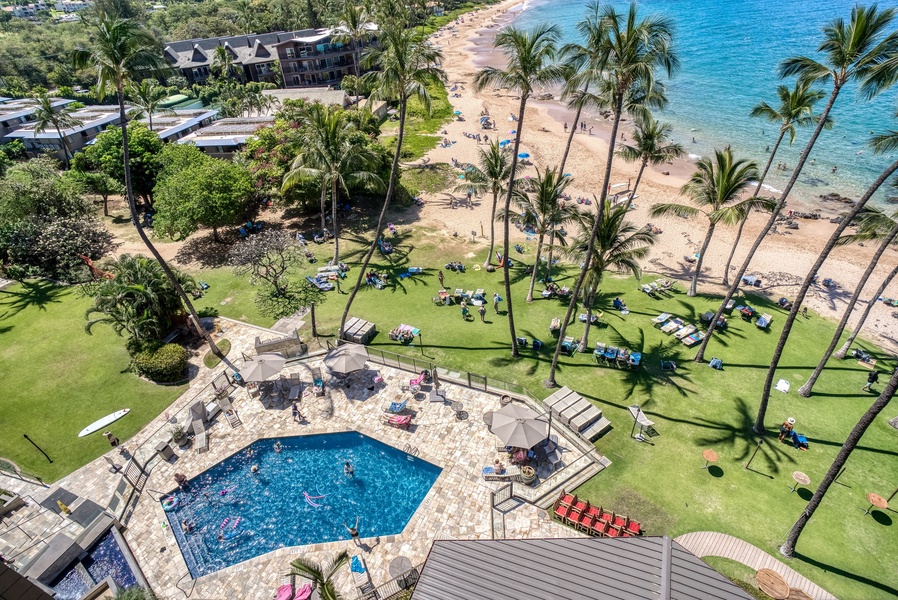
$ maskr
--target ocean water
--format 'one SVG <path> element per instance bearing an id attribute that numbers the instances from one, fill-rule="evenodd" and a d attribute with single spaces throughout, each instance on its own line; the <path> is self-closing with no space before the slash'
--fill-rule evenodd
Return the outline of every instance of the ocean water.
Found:
<path id="1" fill-rule="evenodd" d="M 784 58 L 797 55 L 815 56 L 823 26 L 838 17 L 849 19 L 851 3 L 841 0 L 727 0 L 645 0 L 640 3 L 640 14 L 661 13 L 675 23 L 675 41 L 682 69 L 668 83 L 669 107 L 655 116 L 674 125 L 674 137 L 694 156 L 704 155 L 730 144 L 737 155 L 757 161 L 761 169 L 769 157 L 764 148 L 774 145 L 779 130 L 776 124 L 749 117 L 750 109 L 762 100 L 777 107 L 776 86 L 783 83 L 791 86 L 793 82 L 777 78 L 777 67 Z M 808 202 L 832 190 L 856 199 L 897 155 L 874 155 L 867 144 L 872 130 L 878 133 L 898 128 L 894 115 L 898 107 L 898 86 L 864 102 L 853 85 L 844 87 L 830 116 L 836 121 L 833 130 L 824 130 L 810 155 L 815 163 L 806 165 L 791 198 Z M 562 30 L 564 42 L 577 40 L 576 23 L 584 17 L 588 0 L 529 0 L 514 21 L 517 26 L 526 28 L 542 22 L 556 23 Z M 779 161 L 793 168 L 812 131 L 800 130 L 792 147 L 786 137 L 765 182 L 779 190 L 784 186 L 793 172 L 776 170 Z M 884 189 L 875 198 L 880 202 L 897 192 Z M 897 0 L 879 1 L 879 7 L 898 7 Z M 614 1 L 613 6 L 626 11 L 627 3 Z M 818 113 L 826 103 L 825 98 L 818 103 Z M 892 28 L 898 30 L 898 18 Z M 821 86 L 828 94 L 831 88 Z"/>
<path id="2" fill-rule="evenodd" d="M 351 539 L 343 523 L 352 526 L 360 516 L 358 528 L 362 538 L 400 534 L 442 471 L 439 467 L 355 432 L 342 433 L 280 438 L 282 452 L 274 452 L 274 439 L 260 440 L 195 477 L 184 492 L 174 492 L 179 506 L 167 513 L 168 525 L 177 540 L 191 574 L 195 578 L 283 547 Z M 194 525 L 194 530 L 185 536 L 180 525 L 185 518 Z M 344 463 L 349 460 L 355 469 L 353 477 L 344 475 Z M 258 465 L 258 473 L 250 472 L 253 465 Z"/>

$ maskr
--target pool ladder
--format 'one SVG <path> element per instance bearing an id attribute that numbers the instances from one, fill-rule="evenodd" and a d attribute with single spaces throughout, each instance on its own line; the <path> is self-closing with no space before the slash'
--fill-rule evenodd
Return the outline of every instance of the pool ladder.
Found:
<path id="1" fill-rule="evenodd" d="M 419 453 L 419 449 L 411 444 L 406 444 L 403 449 L 403 453 L 404 452 L 412 457 L 417 457 Z"/>

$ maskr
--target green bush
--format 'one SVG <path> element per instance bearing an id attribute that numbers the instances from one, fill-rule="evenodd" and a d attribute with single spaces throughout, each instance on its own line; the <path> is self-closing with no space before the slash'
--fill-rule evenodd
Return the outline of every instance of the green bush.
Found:
<path id="1" fill-rule="evenodd" d="M 189 354 L 186 349 L 176 344 L 166 344 L 156 349 L 143 350 L 134 355 L 132 362 L 137 373 L 154 381 L 164 383 L 180 381 L 184 378 Z"/>

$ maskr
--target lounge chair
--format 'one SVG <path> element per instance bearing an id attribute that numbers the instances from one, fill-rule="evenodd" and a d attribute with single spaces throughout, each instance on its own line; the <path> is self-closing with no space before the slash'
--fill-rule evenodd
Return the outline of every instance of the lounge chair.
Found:
<path id="1" fill-rule="evenodd" d="M 367 568 L 364 558 L 359 555 L 352 556 L 350 569 L 351 571 L 354 585 L 357 587 L 360 597 L 366 600 L 369 599 L 377 598 L 376 590 L 370 578 L 370 573 Z"/>
<path id="2" fill-rule="evenodd" d="M 674 334 L 676 338 L 681 340 L 695 332 L 697 329 L 694 325 L 689 325 L 681 328 Z"/>
<path id="3" fill-rule="evenodd" d="M 603 355 L 606 361 L 612 362 L 616 360 L 618 352 L 618 348 L 613 346 L 608 346 Z"/>
<path id="4" fill-rule="evenodd" d="M 412 415 L 390 415 L 384 414 L 382 420 L 384 423 L 393 427 L 405 430 L 407 430 L 411 423 Z"/>
<path id="5" fill-rule="evenodd" d="M 674 318 L 666 323 L 661 329 L 662 332 L 666 334 L 670 334 L 676 331 L 684 326 L 684 321 L 678 318 Z"/>
<path id="6" fill-rule="evenodd" d="M 669 319 L 670 319 L 671 315 L 667 313 L 663 313 L 658 316 L 652 319 L 652 323 L 656 325 L 661 325 Z"/>
<path id="7" fill-rule="evenodd" d="M 630 367 L 637 367 L 640 365 L 642 356 L 641 353 L 634 352 L 630 354 L 627 365 Z"/>
<path id="8" fill-rule="evenodd" d="M 297 591 L 293 597 L 293 600 L 308 600 L 311 596 L 313 591 L 311 582 L 307 582 L 295 590 Z"/>
<path id="9" fill-rule="evenodd" d="M 482 476 L 485 481 L 506 481 L 514 479 L 520 476 L 521 471 L 519 467 L 513 466 L 505 467 L 504 471 L 500 474 L 497 474 L 493 466 L 486 466 L 482 468 Z"/>
<path id="10" fill-rule="evenodd" d="M 769 326 L 773 319 L 772 315 L 765 313 L 756 321 L 756 326 L 762 329 L 766 329 Z"/>
<path id="11" fill-rule="evenodd" d="M 557 317 L 552 319 L 551 324 L 550 322 L 549 330 L 553 335 L 557 335 L 560 330 L 561 326 L 561 319 Z"/>
<path id="12" fill-rule="evenodd" d="M 561 345 L 561 349 L 565 351 L 569 354 L 573 354 L 576 349 L 576 344 L 574 338 L 571 336 L 566 336 Z"/>
<path id="13" fill-rule="evenodd" d="M 593 353 L 596 359 L 604 358 L 604 353 L 606 348 L 606 344 L 602 342 L 596 342 L 595 348 Z"/>
<path id="14" fill-rule="evenodd" d="M 397 414 L 402 413 L 406 408 L 408 401 L 409 400 L 405 400 L 401 402 L 392 402 L 384 406 L 383 411 L 388 413 Z"/>
<path id="15" fill-rule="evenodd" d="M 705 332 L 701 331 L 697 331 L 681 340 L 688 348 L 702 341 L 705 336 Z"/>
<path id="16" fill-rule="evenodd" d="M 196 420 L 192 422 L 191 427 L 194 433 L 194 441 L 196 453 L 200 454 L 208 451 L 208 438 L 204 423 L 200 420 Z"/>
<path id="17" fill-rule="evenodd" d="M 675 371 L 677 367 L 676 363 L 674 361 L 666 360 L 661 360 L 661 371 Z"/>

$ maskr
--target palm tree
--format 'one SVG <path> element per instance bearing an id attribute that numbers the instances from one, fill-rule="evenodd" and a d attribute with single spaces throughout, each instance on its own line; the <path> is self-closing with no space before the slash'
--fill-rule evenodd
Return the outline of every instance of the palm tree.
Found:
<path id="1" fill-rule="evenodd" d="M 780 548 L 780 552 L 787 557 L 794 556 L 795 548 L 802 531 L 822 501 L 829 487 L 833 484 L 867 429 L 890 402 L 898 388 L 898 370 L 892 376 L 879 396 L 860 419 L 849 434 L 832 464 L 809 502 L 790 531 L 785 542 Z"/>
<path id="2" fill-rule="evenodd" d="M 753 429 L 757 434 L 764 434 L 764 421 L 775 372 L 801 305 L 817 273 L 831 252 L 837 245 L 842 234 L 856 217 L 861 214 L 870 198 L 898 169 L 898 161 L 895 161 L 884 170 L 837 226 L 805 278 L 795 297 L 794 304 L 786 318 L 780 337 L 777 343 L 765 381 L 758 413 Z M 893 152 L 898 146 L 898 131 L 894 131 L 875 137 L 870 141 L 875 153 Z"/>
<path id="3" fill-rule="evenodd" d="M 345 551 L 340 551 L 330 563 L 324 566 L 318 565 L 303 557 L 298 558 L 291 562 L 291 566 L 294 574 L 301 575 L 310 579 L 315 583 L 322 600 L 340 600 L 341 596 L 337 592 L 334 585 L 333 579 L 339 569 L 349 562 L 349 554 Z"/>
<path id="4" fill-rule="evenodd" d="M 790 146 L 795 140 L 797 127 L 803 127 L 818 123 L 819 116 L 813 114 L 813 105 L 826 95 L 822 90 L 811 90 L 808 82 L 797 82 L 791 91 L 785 84 L 778 86 L 777 91 L 780 101 L 779 107 L 775 108 L 762 101 L 752 109 L 749 116 L 763 118 L 771 122 L 780 124 L 779 134 L 758 182 L 754 195 L 759 195 L 766 177 L 783 139 L 788 133 Z M 729 286 L 729 268 L 739 243 L 744 226 L 748 218 L 748 214 L 740 222 L 731 250 L 724 268 L 723 285 Z M 832 127 L 832 120 L 828 119 L 824 126 L 827 130 Z"/>
<path id="5" fill-rule="evenodd" d="M 133 82 L 129 84 L 126 91 L 131 103 L 136 109 L 128 116 L 132 118 L 139 118 L 146 114 L 148 121 L 149 129 L 153 131 L 153 113 L 174 114 L 174 111 L 167 109 L 160 109 L 160 103 L 168 97 L 168 93 L 164 87 L 158 84 L 155 79 L 149 78 L 137 83 Z"/>
<path id="6" fill-rule="evenodd" d="M 499 139 L 494 139 L 486 149 L 480 147 L 478 165 L 471 166 L 465 173 L 465 183 L 459 184 L 454 190 L 458 192 L 464 192 L 469 189 L 479 195 L 489 192 L 492 196 L 492 206 L 490 216 L 490 223 L 491 229 L 489 250 L 482 267 L 488 267 L 491 263 L 491 258 L 494 252 L 496 211 L 499 195 L 504 192 L 507 181 L 511 179 L 511 169 L 508 152 L 499 146 Z"/>
<path id="7" fill-rule="evenodd" d="M 584 303 L 587 310 L 586 328 L 579 347 L 580 352 L 585 352 L 589 344 L 589 333 L 596 294 L 602 283 L 604 275 L 607 271 L 630 273 L 637 278 L 641 276 L 639 261 L 647 256 L 651 245 L 655 243 L 655 235 L 627 219 L 629 212 L 627 204 L 612 205 L 606 198 L 602 213 L 602 221 L 597 230 L 592 259 L 587 269 L 588 273 L 584 283 L 585 287 Z M 570 253 L 575 260 L 583 260 L 589 244 L 588 233 L 593 230 L 596 216 L 591 213 L 584 213 L 581 225 L 583 230 L 571 247 Z"/>
<path id="8" fill-rule="evenodd" d="M 631 198 L 635 196 L 645 168 L 648 164 L 657 165 L 668 163 L 684 155 L 685 151 L 681 145 L 670 141 L 672 124 L 656 121 L 651 114 L 647 113 L 635 119 L 636 127 L 632 134 L 633 144 L 622 144 L 617 154 L 627 162 L 641 162 L 638 174 L 631 192 Z"/>
<path id="9" fill-rule="evenodd" d="M 798 394 L 803 397 L 810 397 L 815 384 L 836 347 L 840 339 L 855 306 L 868 280 L 885 251 L 893 242 L 898 234 L 898 225 L 895 221 L 876 209 L 870 209 L 863 218 L 858 234 L 843 236 L 837 240 L 837 245 L 846 245 L 852 243 L 873 240 L 881 240 L 880 244 L 875 252 L 849 300 L 835 333 L 816 368 L 806 383 L 799 388 Z"/>
<path id="10" fill-rule="evenodd" d="M 428 45 L 425 38 L 401 24 L 387 24 L 381 32 L 380 45 L 366 48 L 364 60 L 378 68 L 362 76 L 375 84 L 372 98 L 396 100 L 399 106 L 399 125 L 396 144 L 385 198 L 373 234 L 373 240 L 363 260 L 356 283 L 351 291 L 342 315 L 339 333 L 343 331 L 351 307 L 384 228 L 385 216 L 393 197 L 398 177 L 399 164 L 405 132 L 406 117 L 409 98 L 415 97 L 421 100 L 426 110 L 430 110 L 430 95 L 426 86 L 437 84 L 445 79 L 443 71 L 435 65 L 442 61 L 442 53 Z"/>
<path id="11" fill-rule="evenodd" d="M 509 216 L 513 216 L 520 220 L 521 226 L 533 228 L 537 236 L 537 246 L 526 302 L 532 302 L 534 285 L 537 279 L 545 236 L 552 233 L 562 246 L 566 245 L 565 238 L 556 232 L 557 227 L 578 219 L 580 211 L 573 205 L 562 206 L 559 202 L 572 179 L 563 177 L 555 169 L 547 169 L 541 173 L 537 168 L 537 177 L 531 181 L 531 191 L 516 190 L 512 198 L 518 209 L 509 215 L 501 213 L 498 218 L 505 220 Z"/>
<path id="12" fill-rule="evenodd" d="M 103 98 L 114 89 L 119 105 L 120 126 L 122 131 L 123 159 L 126 196 L 132 222 L 141 240 L 162 268 L 189 314 L 198 333 L 203 336 L 211 351 L 225 363 L 230 365 L 201 323 L 192 303 L 171 268 L 151 242 L 140 222 L 131 179 L 127 124 L 124 91 L 130 81 L 162 71 L 167 66 L 156 50 L 156 43 L 151 33 L 136 21 L 114 17 L 99 11 L 94 36 L 94 45 L 92 49 L 78 48 L 73 52 L 73 64 L 76 69 L 91 68 L 96 70 L 97 76 L 96 94 L 98 98 Z"/>
<path id="13" fill-rule="evenodd" d="M 214 50 L 210 69 L 213 73 L 217 73 L 219 77 L 230 77 L 233 71 L 234 57 L 226 46 L 217 46 Z"/>
<path id="14" fill-rule="evenodd" d="M 243 34 L 248 34 L 252 33 L 253 25 L 253 14 L 254 10 L 251 4 L 251 0 L 237 0 L 235 7 L 239 17 L 239 25 Z"/>
<path id="15" fill-rule="evenodd" d="M 597 46 L 594 53 L 597 58 L 596 72 L 604 73 L 599 89 L 599 97 L 602 104 L 612 107 L 613 119 L 602 187 L 597 202 L 599 212 L 591 232 L 585 255 L 585 264 L 591 264 L 599 228 L 604 221 L 602 214 L 607 196 L 618 130 L 624 107 L 632 112 L 660 97 L 655 71 L 660 68 L 670 77 L 679 67 L 679 61 L 672 45 L 673 24 L 663 17 L 651 15 L 640 20 L 636 3 L 631 3 L 626 14 L 622 14 L 612 7 L 606 6 L 601 9 L 601 34 L 593 41 Z M 582 270 L 574 287 L 571 300 L 561 327 L 549 374 L 544 384 L 548 387 L 556 387 L 555 376 L 563 338 L 587 276 L 587 270 Z"/>
<path id="16" fill-rule="evenodd" d="M 704 158 L 697 163 L 697 169 L 683 187 L 682 192 L 690 196 L 695 206 L 673 203 L 661 203 L 653 205 L 651 211 L 652 216 L 678 215 L 687 217 L 702 214 L 708 219 L 709 225 L 696 262 L 695 271 L 687 295 L 693 297 L 697 292 L 697 285 L 707 250 L 716 227 L 719 223 L 733 224 L 739 221 L 751 209 L 760 206 L 769 206 L 771 202 L 755 196 L 738 201 L 739 196 L 757 177 L 757 168 L 754 162 L 743 159 L 735 160 L 730 148 L 721 151 L 716 149 L 714 159 Z"/>
<path id="17" fill-rule="evenodd" d="M 334 264 L 339 263 L 339 230 L 337 214 L 338 198 L 341 189 L 348 194 L 348 183 L 374 184 L 378 189 L 383 183 L 371 170 L 377 159 L 375 153 L 364 142 L 364 136 L 354 138 L 355 128 L 341 108 L 316 103 L 308 109 L 300 136 L 300 151 L 295 157 L 290 170 L 284 176 L 283 190 L 287 190 L 304 179 L 311 178 L 320 180 L 321 192 L 322 230 L 325 226 L 325 200 L 327 192 L 331 192 L 334 242 Z"/>
<path id="18" fill-rule="evenodd" d="M 360 44 L 369 40 L 371 36 L 372 24 L 371 19 L 366 9 L 361 6 L 355 6 L 351 2 L 347 2 L 339 16 L 340 21 L 337 26 L 337 31 L 333 37 L 334 43 L 344 43 L 348 41 L 352 43 L 353 61 L 356 79 L 360 78 Z M 358 92 L 358 86 L 356 86 L 355 106 L 358 108 L 359 97 Z"/>
<path id="19" fill-rule="evenodd" d="M 564 71 L 562 67 L 551 62 L 555 58 L 560 31 L 557 27 L 542 24 L 529 31 L 523 31 L 515 27 L 505 29 L 495 36 L 494 47 L 506 55 L 506 69 L 486 67 L 477 73 L 474 79 L 475 87 L 479 92 L 490 85 L 516 90 L 520 95 L 520 99 L 508 186 L 505 192 L 503 247 L 503 270 L 508 319 L 512 346 L 512 357 L 519 357 L 511 293 L 509 258 L 509 214 L 514 187 L 513 183 L 515 176 L 527 102 L 536 87 L 550 85 L 561 81 Z"/>
<path id="20" fill-rule="evenodd" d="M 137 586 L 133 586 L 125 589 L 119 589 L 114 596 L 114 600 L 155 600 L 158 598 L 150 589 Z"/>
<path id="21" fill-rule="evenodd" d="M 722 315 L 728 302 L 736 292 L 755 253 L 775 223 L 821 132 L 827 125 L 830 113 L 843 87 L 854 80 L 867 97 L 872 97 L 891 86 L 898 75 L 898 33 L 885 34 L 896 14 L 894 9 L 879 10 L 875 5 L 871 7 L 856 6 L 852 9 L 849 24 L 839 17 L 823 28 L 824 39 L 817 50 L 824 55 L 825 63 L 803 56 L 786 59 L 780 66 L 780 77 L 798 76 L 800 82 L 812 84 L 832 81 L 832 91 L 804 151 L 800 154 L 797 166 L 765 225 L 757 236 L 713 318 L 694 358 L 695 362 L 702 362 L 715 325 Z"/>
<path id="22" fill-rule="evenodd" d="M 53 106 L 52 99 L 45 92 L 37 97 L 38 104 L 34 108 L 34 132 L 42 133 L 51 126 L 56 132 L 62 143 L 66 168 L 69 167 L 71 152 L 67 137 L 63 135 L 63 131 L 84 124 L 81 120 L 73 116 L 77 109 L 67 106 L 62 106 L 57 109 Z"/>

